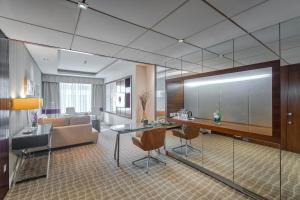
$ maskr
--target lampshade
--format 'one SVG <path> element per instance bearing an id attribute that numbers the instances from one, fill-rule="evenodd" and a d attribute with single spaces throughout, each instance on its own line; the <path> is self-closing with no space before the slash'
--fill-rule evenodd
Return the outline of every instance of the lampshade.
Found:
<path id="1" fill-rule="evenodd" d="M 14 98 L 13 100 L 12 98 L 10 104 L 11 102 L 10 109 L 13 110 L 31 110 L 41 108 L 43 105 L 43 99 L 41 98 Z"/>

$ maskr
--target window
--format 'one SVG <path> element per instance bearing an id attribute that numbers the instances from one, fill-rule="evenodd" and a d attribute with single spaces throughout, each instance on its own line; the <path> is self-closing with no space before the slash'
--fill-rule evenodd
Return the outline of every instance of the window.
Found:
<path id="1" fill-rule="evenodd" d="M 73 107 L 75 108 L 75 112 L 91 112 L 91 101 L 92 85 L 90 84 L 70 83 L 60 83 L 60 108 L 63 114 L 64 112 L 65 114 L 67 106 L 68 107 Z"/>
<path id="2" fill-rule="evenodd" d="M 111 82 L 106 84 L 106 106 L 105 108 L 106 112 L 107 112 L 130 118 L 131 118 L 131 77 L 127 77 L 116 81 Z"/>

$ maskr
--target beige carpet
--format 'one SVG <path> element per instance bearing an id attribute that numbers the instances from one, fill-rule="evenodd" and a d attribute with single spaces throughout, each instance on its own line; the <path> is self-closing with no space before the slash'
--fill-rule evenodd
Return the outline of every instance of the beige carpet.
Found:
<path id="1" fill-rule="evenodd" d="M 115 135 L 109 131 L 102 133 L 98 144 L 86 145 L 52 152 L 49 179 L 43 178 L 15 185 L 10 190 L 5 200 L 13 200 L 20 199 L 24 200 L 59 199 L 92 199 L 115 200 L 126 199 L 130 200 L 135 199 L 148 200 L 171 199 L 169 200 L 184 199 L 196 200 L 203 199 L 211 200 L 214 199 L 246 199 L 245 196 L 223 184 L 195 170 L 167 157 L 163 157 L 166 161 L 168 165 L 155 165 L 150 168 L 150 173 L 146 174 L 144 169 L 140 169 L 133 166 L 131 162 L 139 158 L 143 157 L 145 153 L 133 145 L 130 140 L 130 135 L 123 135 L 121 138 L 121 168 L 116 167 L 116 163 L 113 159 L 113 148 L 115 140 Z"/>
<path id="2" fill-rule="evenodd" d="M 300 199 L 300 155 L 291 152 L 281 151 L 281 173 L 280 170 L 280 150 L 275 148 L 268 147 L 238 140 L 234 140 L 231 138 L 214 134 L 204 134 L 192 141 L 193 146 L 201 150 L 200 153 L 196 151 L 194 152 L 190 151 L 187 159 L 195 163 L 229 179 L 255 193 L 259 194 L 264 197 L 270 199 L 280 199 L 280 173 L 282 184 L 281 195 L 282 199 L 289 199 L 293 200 Z M 179 139 L 171 135 L 167 136 L 167 145 L 171 150 L 171 148 L 179 145 Z"/>

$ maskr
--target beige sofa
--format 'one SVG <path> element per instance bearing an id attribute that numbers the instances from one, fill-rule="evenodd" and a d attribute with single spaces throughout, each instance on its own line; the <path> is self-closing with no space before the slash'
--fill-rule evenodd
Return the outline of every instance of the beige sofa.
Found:
<path id="1" fill-rule="evenodd" d="M 93 129 L 91 124 L 90 123 L 90 117 L 88 116 L 79 116 L 81 117 L 59 118 L 53 118 L 39 119 L 39 124 L 43 124 L 52 123 L 53 127 L 52 139 L 51 144 L 51 148 L 56 148 L 85 143 L 97 143 L 98 139 L 98 135 L 99 133 L 94 129 Z"/>

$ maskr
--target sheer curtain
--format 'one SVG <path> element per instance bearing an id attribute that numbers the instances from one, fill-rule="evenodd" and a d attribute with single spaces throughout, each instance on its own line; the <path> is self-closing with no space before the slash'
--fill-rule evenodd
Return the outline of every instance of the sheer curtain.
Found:
<path id="1" fill-rule="evenodd" d="M 71 83 L 65 83 L 61 82 L 60 85 L 60 107 L 62 112 L 65 113 L 67 107 L 74 107 L 76 112 L 91 112 L 91 102 L 92 86 L 91 84 Z"/>

